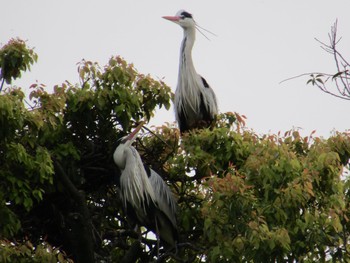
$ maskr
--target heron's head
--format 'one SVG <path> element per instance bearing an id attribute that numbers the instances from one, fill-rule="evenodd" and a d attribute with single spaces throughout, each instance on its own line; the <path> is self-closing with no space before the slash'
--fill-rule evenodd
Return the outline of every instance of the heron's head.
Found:
<path id="1" fill-rule="evenodd" d="M 185 29 L 190 28 L 195 28 L 196 26 L 196 24 L 191 14 L 184 10 L 181 10 L 177 12 L 175 16 L 163 16 L 163 18 L 173 22 L 179 25 Z"/>
<path id="2" fill-rule="evenodd" d="M 134 131 L 129 134 L 130 135 L 125 136 L 120 139 L 120 142 L 113 155 L 114 162 L 115 162 L 120 169 L 124 169 L 125 165 L 125 157 L 124 152 L 126 148 L 130 147 L 137 137 L 138 132 L 139 132 L 142 127 L 144 123 L 145 122 L 141 122 L 134 130 Z"/>
<path id="3" fill-rule="evenodd" d="M 125 136 L 120 139 L 120 144 L 125 144 L 130 145 L 134 142 L 137 137 L 138 132 L 139 132 L 142 127 L 144 123 L 143 120 L 129 135 Z"/>

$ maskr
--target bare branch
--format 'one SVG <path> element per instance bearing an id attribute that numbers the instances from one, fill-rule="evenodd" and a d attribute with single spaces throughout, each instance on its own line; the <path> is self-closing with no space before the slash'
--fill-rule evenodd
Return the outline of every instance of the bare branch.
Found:
<path id="1" fill-rule="evenodd" d="M 280 82 L 280 84 L 286 81 L 305 76 L 310 76 L 310 78 L 307 82 L 307 84 L 311 83 L 325 93 L 341 99 L 350 100 L 350 76 L 348 68 L 350 65 L 349 63 L 337 49 L 337 45 L 338 45 L 342 38 L 337 36 L 337 31 L 338 21 L 336 20 L 331 29 L 330 33 L 328 33 L 328 38 L 329 44 L 326 43 L 316 38 L 314 39 L 322 46 L 320 46 L 323 50 L 332 55 L 335 62 L 337 72 L 334 74 L 314 72 L 301 74 L 297 76 L 286 79 Z M 330 78 L 333 82 L 333 92 L 332 89 L 332 85 L 328 81 Z M 326 87 L 329 86 L 330 88 Z"/>
<path id="2" fill-rule="evenodd" d="M 281 84 L 288 81 L 299 78 L 304 76 L 319 75 L 327 76 L 328 77 L 327 80 L 334 75 L 331 74 L 318 72 L 312 72 L 310 73 L 305 73 L 295 76 L 285 79 L 279 82 L 279 84 Z"/>
<path id="3" fill-rule="evenodd" d="M 158 135 L 154 132 L 144 125 L 143 128 L 145 129 L 156 137 L 170 149 L 174 148 L 171 146 Z"/>

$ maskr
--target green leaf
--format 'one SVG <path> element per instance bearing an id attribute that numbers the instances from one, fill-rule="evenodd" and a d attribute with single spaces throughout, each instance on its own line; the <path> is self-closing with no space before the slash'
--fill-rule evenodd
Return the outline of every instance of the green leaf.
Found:
<path id="1" fill-rule="evenodd" d="M 316 81 L 322 84 L 324 84 L 323 80 L 319 78 L 316 78 Z"/>
<path id="2" fill-rule="evenodd" d="M 332 76 L 332 80 L 333 80 L 338 77 L 342 75 L 344 73 L 348 72 L 348 70 L 344 70 L 346 71 L 342 71 L 338 72 Z"/>

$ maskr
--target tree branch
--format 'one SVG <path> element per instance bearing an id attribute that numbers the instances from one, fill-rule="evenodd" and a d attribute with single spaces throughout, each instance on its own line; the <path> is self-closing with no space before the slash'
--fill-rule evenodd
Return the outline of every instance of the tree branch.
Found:
<path id="1" fill-rule="evenodd" d="M 64 186 L 66 191 L 72 198 L 76 204 L 78 211 L 78 216 L 73 217 L 78 221 L 73 227 L 75 231 L 71 230 L 75 234 L 76 242 L 76 246 L 74 246 L 75 256 L 78 262 L 95 263 L 93 244 L 92 224 L 86 200 L 84 194 L 78 190 L 72 182 L 67 174 L 58 160 L 53 160 L 56 173 Z"/>
<path id="2" fill-rule="evenodd" d="M 0 88 L 0 92 L 1 92 L 5 81 L 5 78 L 2 78 L 2 80 Z"/>
<path id="3" fill-rule="evenodd" d="M 348 68 L 350 65 L 349 63 L 342 55 L 337 49 L 337 45 L 338 45 L 341 39 L 337 37 L 337 19 L 334 24 L 331 28 L 331 31 L 328 35 L 329 41 L 329 45 L 323 42 L 316 38 L 314 39 L 321 44 L 321 48 L 332 55 L 336 66 L 337 73 L 333 74 L 325 73 L 319 73 L 317 72 L 300 74 L 300 75 L 286 79 L 280 82 L 280 84 L 286 81 L 308 75 L 311 77 L 306 83 L 312 83 L 312 85 L 316 86 L 322 91 L 328 94 L 341 99 L 350 100 L 350 81 L 349 83 L 350 76 Z M 334 80 L 336 91 L 334 92 L 327 88 L 326 84 L 329 79 Z"/>
<path id="4" fill-rule="evenodd" d="M 140 243 L 137 239 L 132 245 L 128 251 L 126 253 L 120 262 L 121 263 L 133 263 L 137 261 L 142 255 L 142 248 Z"/>

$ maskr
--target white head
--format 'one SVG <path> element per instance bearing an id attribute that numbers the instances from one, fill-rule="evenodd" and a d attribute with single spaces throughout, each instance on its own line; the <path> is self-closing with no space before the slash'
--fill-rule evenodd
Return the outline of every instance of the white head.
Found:
<path id="1" fill-rule="evenodd" d="M 191 14 L 184 10 L 181 10 L 177 12 L 175 16 L 163 16 L 163 18 L 173 22 L 179 25 L 185 29 L 191 28 L 195 28 L 196 26 L 196 24 L 193 18 L 192 14 Z"/>
<path id="2" fill-rule="evenodd" d="M 137 137 L 138 136 L 136 136 L 142 127 L 144 123 L 143 120 L 135 129 L 133 132 L 128 135 L 123 137 L 120 139 L 120 143 L 116 149 L 113 155 L 114 161 L 116 164 L 120 169 L 124 169 L 125 167 L 125 161 L 126 163 L 124 152 L 125 148 L 126 148 L 130 147 Z"/>

